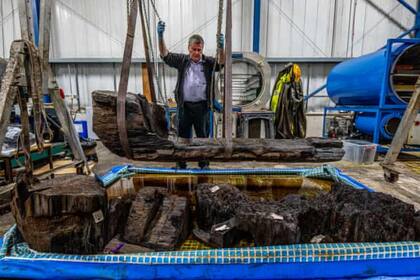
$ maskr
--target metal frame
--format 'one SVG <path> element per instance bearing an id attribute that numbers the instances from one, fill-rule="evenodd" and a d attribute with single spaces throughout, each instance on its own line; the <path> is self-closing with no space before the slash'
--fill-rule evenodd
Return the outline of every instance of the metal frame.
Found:
<path id="1" fill-rule="evenodd" d="M 375 114 L 375 120 L 376 124 L 374 128 L 373 143 L 379 144 L 381 138 L 380 131 L 380 123 L 383 116 L 393 112 L 400 112 L 402 116 L 407 106 L 406 104 L 396 104 L 390 99 L 391 87 L 388 79 L 390 70 L 391 70 L 393 60 L 395 56 L 392 52 L 392 49 L 395 44 L 403 43 L 410 44 L 420 44 L 420 38 L 410 39 L 394 38 L 396 39 L 388 39 L 385 47 L 386 49 L 386 67 L 383 78 L 379 102 L 378 106 L 347 106 L 325 107 L 323 114 L 323 124 L 322 133 L 323 137 L 326 137 L 325 125 L 326 123 L 326 118 L 329 111 L 339 111 L 368 112 Z M 323 87 L 321 87 L 313 93 L 307 96 L 311 97 L 322 91 Z"/>
<path id="2" fill-rule="evenodd" d="M 373 139 L 372 143 L 379 144 L 380 138 L 380 127 L 379 127 L 382 117 L 386 114 L 397 112 L 401 112 L 401 116 L 404 112 L 405 108 L 396 109 L 394 108 L 380 108 L 376 106 L 337 106 L 335 107 L 325 107 L 323 113 L 323 119 L 322 136 L 327 137 L 325 128 L 326 122 L 326 118 L 329 112 L 333 111 L 360 112 L 367 112 L 375 114 L 375 122 L 376 124 L 374 130 Z"/>
<path id="3" fill-rule="evenodd" d="M 387 108 L 392 109 L 390 108 L 399 109 L 404 109 L 408 106 L 405 104 L 395 104 L 395 102 L 389 102 L 389 93 L 391 92 L 389 80 L 388 82 L 387 78 L 392 66 L 392 62 L 394 57 L 395 57 L 392 53 L 392 49 L 393 45 L 398 43 L 415 44 L 420 44 L 420 38 L 412 39 L 408 39 L 396 38 L 387 40 L 386 49 L 387 60 L 386 61 L 386 68 L 384 74 L 381 91 L 380 98 L 379 108 L 383 109 Z"/>

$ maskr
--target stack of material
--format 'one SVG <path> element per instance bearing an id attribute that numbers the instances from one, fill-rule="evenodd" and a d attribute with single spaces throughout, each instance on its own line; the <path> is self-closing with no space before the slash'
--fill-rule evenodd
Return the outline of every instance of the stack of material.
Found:
<path id="1" fill-rule="evenodd" d="M 251 200 L 242 194 L 234 187 L 227 185 L 219 185 L 203 184 L 198 187 L 197 194 L 197 220 L 201 231 L 195 231 L 197 237 L 213 245 L 220 247 L 237 245 L 239 240 L 244 238 L 253 240 L 257 246 L 269 245 L 307 243 L 318 239 L 327 242 L 384 242 L 414 240 L 419 236 L 416 214 L 413 206 L 385 194 L 359 190 L 340 184 L 334 185 L 331 193 L 322 194 L 314 199 L 310 200 L 298 195 L 290 195 L 279 201 L 256 202 Z"/>
<path id="2" fill-rule="evenodd" d="M 295 162 L 324 162 L 341 160 L 344 154 L 341 141 L 332 139 L 311 138 L 301 139 L 233 139 L 232 150 L 226 151 L 224 139 L 195 139 L 191 144 L 178 144 L 167 139 L 167 128 L 164 109 L 158 105 L 148 103 L 143 96 L 128 93 L 126 104 L 126 122 L 129 146 L 131 153 L 130 157 L 137 160 L 177 161 L 190 160 L 195 161 L 205 159 L 216 161 L 224 161 L 229 160 L 234 161 L 247 160 Z M 125 156 L 119 139 L 116 112 L 116 93 L 109 91 L 96 91 L 92 93 L 93 105 L 93 124 L 94 130 L 106 147 L 120 156 Z"/>
<path id="3" fill-rule="evenodd" d="M 28 192 L 27 186 L 21 181 L 14 190 L 11 208 L 19 230 L 30 247 L 38 251 L 47 252 L 81 254 L 93 254 L 101 251 L 107 241 L 106 212 L 107 202 L 105 192 L 92 176 L 66 175 L 34 185 Z"/>
<path id="4" fill-rule="evenodd" d="M 123 239 L 130 243 L 139 245 L 156 250 L 173 250 L 178 245 L 186 239 L 189 233 L 189 209 L 188 200 L 184 197 L 169 194 L 165 188 L 146 187 L 140 190 L 131 208 L 127 223 L 125 227 Z"/>

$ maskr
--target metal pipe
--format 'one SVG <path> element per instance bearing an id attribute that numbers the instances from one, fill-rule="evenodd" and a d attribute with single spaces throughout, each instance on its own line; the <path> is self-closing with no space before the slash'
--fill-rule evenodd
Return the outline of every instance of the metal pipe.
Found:
<path id="1" fill-rule="evenodd" d="M 232 138 L 232 121 L 231 117 L 232 107 L 232 0 L 227 0 L 226 15 L 226 37 L 225 60 L 225 72 L 224 111 L 224 136 L 226 139 L 226 144 L 228 148 L 231 146 Z"/>
<path id="2" fill-rule="evenodd" d="M 420 38 L 420 0 L 418 0 L 417 3 L 417 10 L 415 20 L 415 24 L 413 28 L 414 30 L 415 28 L 415 36 L 416 38 Z"/>
<path id="3" fill-rule="evenodd" d="M 417 35 L 417 30 L 418 30 L 417 26 L 415 26 L 406 31 L 400 34 L 397 38 L 402 38 L 410 34 L 411 32 L 416 31 L 416 37 Z"/>
<path id="4" fill-rule="evenodd" d="M 39 42 L 39 29 L 40 11 L 40 0 L 32 0 L 32 12 L 33 20 L 34 38 L 34 43 L 38 48 Z"/>
<path id="5" fill-rule="evenodd" d="M 416 15 L 417 15 L 417 13 L 416 9 L 415 9 L 408 3 L 404 0 L 396 0 L 411 12 Z"/>
<path id="6" fill-rule="evenodd" d="M 305 101 L 309 99 L 310 98 L 311 98 L 316 95 L 327 87 L 327 84 L 325 84 L 315 90 L 311 93 L 306 96 L 305 97 L 304 99 Z"/>
<path id="7" fill-rule="evenodd" d="M 117 88 L 116 73 L 116 67 L 115 63 L 112 63 L 113 80 L 114 92 L 117 92 Z"/>
<path id="8" fill-rule="evenodd" d="M 332 33 L 331 48 L 331 57 L 333 57 L 334 56 L 335 48 L 336 29 L 336 25 L 337 11 L 337 0 L 334 0 L 334 6 L 333 19 L 333 23 L 332 27 L 333 29 Z"/>
<path id="9" fill-rule="evenodd" d="M 77 64 L 74 65 L 75 69 L 75 75 L 76 89 L 77 99 L 78 107 L 77 111 L 79 112 L 81 108 L 80 94 L 79 81 L 78 77 L 79 73 L 78 72 L 78 68 Z"/>
<path id="10" fill-rule="evenodd" d="M 260 43 L 260 29 L 261 9 L 261 0 L 254 0 L 253 22 L 253 52 L 259 53 Z"/>

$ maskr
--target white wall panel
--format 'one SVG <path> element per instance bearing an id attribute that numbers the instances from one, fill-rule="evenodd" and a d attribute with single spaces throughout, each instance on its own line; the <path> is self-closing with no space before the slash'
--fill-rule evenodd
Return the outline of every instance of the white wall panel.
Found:
<path id="1" fill-rule="evenodd" d="M 17 4 L 17 0 L 0 0 L 0 56 L 5 58 L 9 57 L 10 46 L 13 40 L 19 39 L 20 35 L 20 28 L 18 15 Z"/>
<path id="2" fill-rule="evenodd" d="M 341 57 L 356 56 L 376 50 L 384 44 L 387 38 L 399 35 L 403 30 L 387 18 L 384 13 L 396 20 L 405 28 L 411 28 L 415 17 L 396 0 L 370 0 L 373 5 L 366 0 L 262 0 L 261 29 L 261 53 L 268 57 Z M 51 57 L 56 59 L 63 58 L 121 58 L 125 39 L 127 16 L 126 0 L 53 0 Z M 166 42 L 171 51 L 186 52 L 187 38 L 194 33 L 200 33 L 206 40 L 205 52 L 211 55 L 215 53 L 215 37 L 218 7 L 218 0 L 155 0 L 158 11 L 162 19 L 167 23 Z M 252 49 L 253 0 L 233 0 L 233 51 L 248 51 Z M 1 0 L 1 9 L 3 17 L 0 30 L 0 55 L 7 56 L 11 41 L 20 37 L 20 30 L 17 9 L 17 0 Z M 143 58 L 144 54 L 140 28 L 140 23 L 138 18 L 133 57 Z M 156 45 L 155 27 L 157 19 L 153 12 L 149 22 L 154 44 Z M 415 8 L 417 0 L 406 0 Z M 374 6 L 378 6 L 383 12 L 379 12 Z"/>
<path id="3" fill-rule="evenodd" d="M 329 0 L 294 1 L 292 0 L 267 0 L 262 2 L 264 6 L 262 10 L 262 18 L 266 20 L 262 26 L 263 39 L 261 47 L 265 56 L 270 57 L 288 56 L 297 57 L 301 56 L 320 57 L 329 56 L 331 47 L 333 12 L 334 14 L 333 1 Z"/>
<path id="4" fill-rule="evenodd" d="M 127 23 L 125 1 L 79 0 L 55 0 L 52 13 L 52 29 L 51 58 L 71 58 L 122 57 Z M 141 42 L 139 37 L 141 29 L 137 28 L 134 51 L 133 52 L 134 56 L 139 56 L 143 51 Z"/>
<path id="5" fill-rule="evenodd" d="M 53 11 L 52 50 L 52 58 L 82 58 L 107 57 L 118 58 L 122 57 L 125 37 L 127 17 L 126 12 L 126 0 L 55 0 Z M 162 19 L 166 22 L 167 28 L 165 38 L 168 48 L 175 52 L 186 52 L 189 35 L 196 33 L 202 34 L 206 42 L 204 51 L 212 56 L 215 52 L 216 40 L 215 36 L 216 32 L 218 9 L 218 0 L 209 0 L 161 0 L 156 2 L 157 11 Z M 233 5 L 233 50 L 250 50 L 252 20 L 251 14 L 252 8 L 252 0 L 234 0 Z M 138 17 L 134 45 L 133 58 L 144 58 L 143 43 L 141 33 L 140 19 Z M 150 30 L 155 51 L 157 51 L 156 44 L 156 31 L 157 17 L 152 13 L 150 20 Z M 150 7 L 146 8 L 151 11 Z"/>
<path id="6" fill-rule="evenodd" d="M 395 0 L 372 0 L 373 5 L 364 0 L 263 0 L 261 30 L 262 36 L 261 47 L 262 53 L 268 57 L 342 57 L 357 56 L 376 50 L 385 44 L 387 38 L 396 37 L 404 31 L 384 15 L 384 13 L 391 17 L 407 29 L 414 25 L 414 15 Z M 416 8 L 416 0 L 408 0 L 407 2 Z M 377 6 L 384 12 L 382 13 L 373 7 Z"/>
<path id="7" fill-rule="evenodd" d="M 119 76 L 121 69 L 119 63 L 114 66 L 107 64 L 83 64 L 73 65 L 61 64 L 55 66 L 54 70 L 56 74 L 59 85 L 64 89 L 66 95 L 71 96 L 77 96 L 77 92 L 79 90 L 81 107 L 83 108 L 92 106 L 91 93 L 95 90 L 115 90 L 115 87 L 118 88 Z M 136 64 L 131 67 L 128 86 L 128 92 L 139 93 L 142 91 L 142 85 L 140 65 Z M 77 90 L 76 76 L 76 71 L 75 67 L 77 67 L 78 77 L 78 88 Z"/>

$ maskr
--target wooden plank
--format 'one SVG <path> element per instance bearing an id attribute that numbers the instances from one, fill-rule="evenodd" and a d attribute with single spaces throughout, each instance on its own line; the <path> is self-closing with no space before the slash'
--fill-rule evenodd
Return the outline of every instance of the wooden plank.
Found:
<path id="1" fill-rule="evenodd" d="M 30 0 L 18 0 L 19 22 L 20 20 L 21 35 L 22 39 L 27 40 L 31 42 L 34 42 L 34 38 L 33 34 L 34 32 L 32 10 L 32 1 Z"/>
<path id="2" fill-rule="evenodd" d="M 73 124 L 71 116 L 64 101 L 60 96 L 57 88 L 52 92 L 50 93 L 57 115 L 62 125 L 62 129 L 70 146 L 74 156 L 76 160 L 83 160 L 86 164 L 86 158 L 83 152 L 79 138 L 78 132 L 76 130 Z"/>
<path id="3" fill-rule="evenodd" d="M 152 96 L 151 91 L 149 80 L 147 64 L 143 63 L 141 65 L 142 76 L 143 88 L 143 96 L 145 96 L 148 102 L 152 102 L 153 100 Z"/>
<path id="4" fill-rule="evenodd" d="M 39 31 L 39 54 L 41 58 L 42 62 L 42 94 L 48 94 L 48 82 L 50 71 L 49 57 L 50 37 L 51 13 L 51 5 L 52 0 L 40 0 L 40 8 Z"/>
<path id="5" fill-rule="evenodd" d="M 19 60 L 17 56 L 11 55 L 5 71 L 1 85 L 0 92 L 0 147 L 3 147 L 4 138 L 7 128 L 9 121 L 10 116 L 17 92 L 17 83 L 16 78 L 20 71 L 21 65 Z M 23 45 L 18 43 L 14 42 L 11 47 L 11 53 L 24 53 Z"/>

